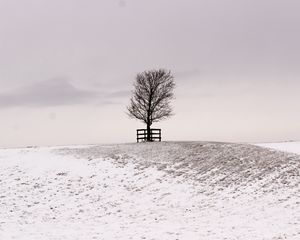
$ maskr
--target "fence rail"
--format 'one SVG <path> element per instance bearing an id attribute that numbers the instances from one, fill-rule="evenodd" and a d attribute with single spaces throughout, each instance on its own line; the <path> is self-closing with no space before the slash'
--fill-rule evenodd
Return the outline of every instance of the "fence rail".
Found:
<path id="1" fill-rule="evenodd" d="M 161 141 L 161 129 L 150 129 L 150 141 Z M 148 134 L 147 129 L 137 129 L 137 142 L 143 141 L 147 141 L 147 136 Z"/>

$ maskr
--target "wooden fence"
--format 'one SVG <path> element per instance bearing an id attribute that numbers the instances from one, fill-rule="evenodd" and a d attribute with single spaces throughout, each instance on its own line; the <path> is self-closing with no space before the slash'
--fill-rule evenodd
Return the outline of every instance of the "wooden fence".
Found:
<path id="1" fill-rule="evenodd" d="M 150 141 L 161 141 L 161 129 L 150 129 Z M 147 140 L 147 129 L 137 129 L 137 142 L 143 141 L 142 142 L 148 141 Z"/>

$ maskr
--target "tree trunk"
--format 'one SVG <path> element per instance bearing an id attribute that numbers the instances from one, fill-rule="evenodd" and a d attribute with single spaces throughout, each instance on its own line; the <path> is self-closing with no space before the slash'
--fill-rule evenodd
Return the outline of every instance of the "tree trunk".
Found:
<path id="1" fill-rule="evenodd" d="M 150 124 L 147 124 L 147 140 L 148 142 L 152 141 L 151 136 L 151 131 Z"/>

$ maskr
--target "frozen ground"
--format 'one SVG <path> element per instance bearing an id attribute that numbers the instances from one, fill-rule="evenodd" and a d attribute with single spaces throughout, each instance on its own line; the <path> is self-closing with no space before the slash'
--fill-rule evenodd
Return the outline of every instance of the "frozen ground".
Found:
<path id="1" fill-rule="evenodd" d="M 300 239 L 300 159 L 299 155 L 249 145 L 201 142 L 175 142 L 173 143 L 157 143 L 79 147 L 13 149 L 0 149 L 0 239 L 60 240 L 91 239 L 153 239 L 166 240 L 185 239 L 189 240 L 248 239 Z"/>

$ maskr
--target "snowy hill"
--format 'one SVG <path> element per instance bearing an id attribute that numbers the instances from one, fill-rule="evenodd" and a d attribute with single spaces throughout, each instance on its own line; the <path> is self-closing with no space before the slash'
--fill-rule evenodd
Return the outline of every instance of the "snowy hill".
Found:
<path id="1" fill-rule="evenodd" d="M 296 239 L 300 238 L 300 155 L 250 145 L 203 142 L 168 142 L 166 143 L 150 143 L 96 146 L 17 149 L 0 149 L 0 239 L 165 239 Z"/>
<path id="2" fill-rule="evenodd" d="M 300 154 L 300 142 L 295 142 L 291 141 L 289 142 L 271 143 L 267 143 L 257 144 L 257 146 L 266 147 L 266 148 L 270 148 L 282 151 L 287 152 L 298 154 Z"/>

